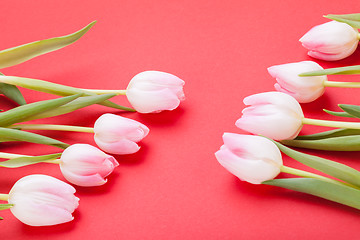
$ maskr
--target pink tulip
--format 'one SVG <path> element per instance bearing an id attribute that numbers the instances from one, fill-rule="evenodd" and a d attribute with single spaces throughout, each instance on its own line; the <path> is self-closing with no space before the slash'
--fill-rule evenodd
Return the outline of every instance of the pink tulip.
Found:
<path id="1" fill-rule="evenodd" d="M 216 158 L 223 167 L 240 179 L 255 184 L 260 184 L 265 181 L 273 179 L 280 173 L 280 168 L 283 164 L 282 157 L 280 151 L 274 143 L 263 137 L 258 136 L 229 133 L 224 133 L 223 137 L 224 145 L 215 154 Z"/>
<path id="2" fill-rule="evenodd" d="M 302 120 L 304 117 L 300 104 L 294 98 L 287 94 L 280 92 L 266 92 L 262 93 L 256 94 L 247 97 L 243 100 L 245 105 L 251 105 L 242 111 L 243 114 L 241 118 L 236 121 L 236 126 L 239 128 L 254 134 L 259 134 L 277 140 L 294 139 L 298 134 L 302 127 Z"/>
<path id="3" fill-rule="evenodd" d="M 134 108 L 137 112 L 144 113 L 159 112 L 165 110 L 172 110 L 178 107 L 181 101 L 183 101 L 185 98 L 183 90 L 184 81 L 177 77 L 171 74 L 163 72 L 155 71 L 146 71 L 140 73 L 133 77 L 128 86 L 126 91 L 126 95 L 130 103 Z"/>
<path id="4" fill-rule="evenodd" d="M 348 24 L 335 21 L 331 21 L 326 23 L 316 26 L 311 29 L 299 40 L 305 48 L 309 49 L 308 55 L 312 57 L 324 60 L 331 61 L 339 60 L 347 57 L 351 55 L 356 49 L 358 45 L 359 39 L 359 32 Z"/>
<path id="5" fill-rule="evenodd" d="M 63 175 L 68 181 L 76 185 L 81 186 L 97 186 L 105 184 L 107 181 L 105 178 L 119 165 L 115 158 L 111 156 L 106 154 L 97 148 L 87 144 L 74 144 L 64 150 L 61 156 L 60 161 L 60 168 Z"/>
<path id="6" fill-rule="evenodd" d="M 94 138 L 96 143 L 103 151 L 114 154 L 131 154 L 137 152 L 140 148 L 137 143 L 143 139 L 149 132 L 149 128 L 137 121 L 116 115 L 107 113 L 108 114 L 104 114 L 98 118 L 94 125 Z"/>
<path id="7" fill-rule="evenodd" d="M 14 206 L 10 209 L 14 216 L 24 223 L 31 226 L 41 226 L 54 225 L 72 221 L 74 218 L 72 214 L 79 204 L 79 198 L 75 197 L 74 194 L 76 190 L 70 185 L 55 178 L 45 175 L 30 175 L 20 179 L 15 183 L 10 192 L 8 202 Z"/>
<path id="8" fill-rule="evenodd" d="M 322 76 L 302 77 L 297 76 L 301 73 L 320 70 L 324 69 L 318 64 L 312 61 L 303 61 L 301 62 L 291 63 L 273 66 L 268 68 L 268 72 L 272 77 L 276 78 L 277 83 L 274 86 L 277 91 L 286 93 L 290 95 L 295 98 L 298 102 L 303 103 L 307 103 L 315 100 L 323 94 L 325 89 L 324 82 L 328 80 L 326 75 Z"/>

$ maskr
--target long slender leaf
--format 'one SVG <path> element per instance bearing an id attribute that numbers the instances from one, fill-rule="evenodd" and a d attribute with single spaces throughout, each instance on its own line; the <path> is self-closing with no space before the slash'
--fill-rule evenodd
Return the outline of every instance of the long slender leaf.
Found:
<path id="1" fill-rule="evenodd" d="M 346 165 L 333 161 L 319 157 L 311 155 L 296 151 L 285 146 L 279 143 L 274 141 L 274 142 L 283 153 L 296 160 L 301 163 L 318 170 L 324 173 L 354 185 L 356 186 L 360 186 L 360 172 Z"/>
<path id="2" fill-rule="evenodd" d="M 0 167 L 13 168 L 21 167 L 34 164 L 43 162 L 56 159 L 61 156 L 61 153 L 55 153 L 57 154 L 53 154 L 38 156 L 33 156 L 19 157 L 0 162 Z"/>
<path id="3" fill-rule="evenodd" d="M 335 130 L 331 130 L 318 133 L 314 134 L 297 136 L 295 140 L 317 140 L 321 139 L 338 137 L 345 136 L 355 135 L 359 135 L 360 137 L 360 129 L 333 129 Z"/>
<path id="4" fill-rule="evenodd" d="M 93 96 L 97 94 L 81 89 L 73 87 L 63 85 L 36 79 L 25 78 L 12 76 L 0 76 L 0 82 L 6 83 L 33 90 L 44 92 L 61 96 L 65 96 L 77 94 L 82 94 L 85 96 Z M 122 106 L 114 103 L 108 100 L 106 100 L 98 104 L 118 109 L 129 111 L 135 111 L 134 109 Z"/>
<path id="5" fill-rule="evenodd" d="M 356 117 L 346 112 L 340 112 L 332 111 L 324 109 L 322 110 L 329 114 L 334 116 L 343 117 L 354 118 Z"/>
<path id="6" fill-rule="evenodd" d="M 351 135 L 347 136 L 343 136 L 327 138 L 315 140 L 284 140 L 280 142 L 288 146 L 303 148 L 322 150 L 331 151 L 360 151 L 360 135 Z"/>
<path id="7" fill-rule="evenodd" d="M 360 74 L 360 65 L 356 65 L 352 66 L 343 67 L 331 68 L 322 70 L 307 72 L 299 74 L 299 76 L 303 77 L 310 76 L 332 75 L 343 75 Z"/>
<path id="8" fill-rule="evenodd" d="M 20 106 L 1 113 L 0 114 L 0 126 L 8 126 L 12 124 L 24 121 L 27 118 L 47 110 L 53 109 L 57 107 L 65 104 L 72 101 L 82 95 L 80 94 L 76 94 L 78 95 L 74 95 L 66 97 L 56 99 L 41 101 L 33 103 Z"/>
<path id="9" fill-rule="evenodd" d="M 102 94 L 104 95 L 99 95 L 83 97 L 80 97 L 68 103 L 58 107 L 55 109 L 51 109 L 40 113 L 29 117 L 29 118 L 24 119 L 24 121 L 30 121 L 30 120 L 46 118 L 51 117 L 62 115 L 76 110 L 88 106 L 102 102 L 116 95 L 114 94 Z"/>
<path id="10" fill-rule="evenodd" d="M 20 105 L 22 105 L 26 104 L 26 102 L 21 92 L 20 91 L 16 86 L 4 83 L 0 83 L 0 93 L 4 94 L 7 97 Z M 4 74 L 0 73 L 1 76 L 4 76 Z"/>
<path id="11" fill-rule="evenodd" d="M 324 17 L 337 21 L 346 23 L 355 28 L 360 29 L 360 13 L 355 13 L 353 14 L 347 14 L 339 15 L 331 14 L 324 16 Z"/>
<path id="12" fill-rule="evenodd" d="M 360 106 L 356 105 L 344 104 L 339 104 L 339 107 L 344 111 L 353 116 L 357 118 L 360 118 Z"/>
<path id="13" fill-rule="evenodd" d="M 305 178 L 289 178 L 285 179 L 276 179 L 268 181 L 263 182 L 263 184 L 281 187 L 287 189 L 305 193 L 326 199 L 332 201 L 355 208 L 360 210 L 360 190 L 350 187 L 333 183 L 322 181 L 317 179 Z"/>
<path id="14" fill-rule="evenodd" d="M 4 68 L 16 65 L 22 63 L 40 55 L 53 51 L 60 49 L 73 43 L 82 37 L 97 21 L 94 21 L 82 29 L 76 32 L 69 35 L 42 40 L 11 48 L 0 51 L 0 68 Z"/>
<path id="15" fill-rule="evenodd" d="M 21 141 L 34 143 L 48 145 L 54 146 L 62 149 L 66 148 L 70 145 L 54 139 L 50 138 L 42 135 L 24 131 L 15 129 L 6 128 L 0 127 L 0 139 L 9 139 L 12 141 Z"/>

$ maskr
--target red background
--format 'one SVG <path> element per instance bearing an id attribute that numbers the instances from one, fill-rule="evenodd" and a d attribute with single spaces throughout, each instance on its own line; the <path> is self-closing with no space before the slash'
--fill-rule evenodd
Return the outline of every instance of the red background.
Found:
<path id="1" fill-rule="evenodd" d="M 16 1 L 2 0 L 0 18 L 0 50 L 33 41 L 72 33 L 94 20 L 99 21 L 83 38 L 73 45 L 19 65 L 1 70 L 4 74 L 41 79 L 72 86 L 88 88 L 123 89 L 134 75 L 145 70 L 158 70 L 172 73 L 185 80 L 186 101 L 175 111 L 144 115 L 136 113 L 125 113 L 101 106 L 92 106 L 64 116 L 42 120 L 38 122 L 92 126 L 97 117 L 106 112 L 116 113 L 142 122 L 150 128 L 150 134 L 141 142 L 142 148 L 138 153 L 128 156 L 116 156 L 120 164 L 104 186 L 93 188 L 77 188 L 77 195 L 81 200 L 73 222 L 57 226 L 37 228 L 26 226 L 13 217 L 9 210 L 1 211 L 0 235 L 2 239 L 147 239 L 307 239 L 356 239 L 359 234 L 360 211 L 304 194 L 269 186 L 255 185 L 240 181 L 222 168 L 213 156 L 222 143 L 221 135 L 226 131 L 242 133 L 233 125 L 244 107 L 242 100 L 246 95 L 273 90 L 274 81 L 267 72 L 266 68 L 273 65 L 311 59 L 297 40 L 313 26 L 327 21 L 322 14 L 341 14 L 358 12 L 360 1 L 345 2 L 322 0 L 287 1 L 279 0 L 257 1 L 251 0 L 199 1 L 143 0 L 98 1 L 52 0 Z M 307 118 L 335 119 L 320 111 L 324 108 L 337 111 L 337 103 L 359 104 L 357 97 L 360 89 L 327 89 L 324 96 L 315 102 L 302 105 Z M 18 178 L 33 173 L 48 174 L 64 180 L 57 165 L 39 164 L 19 169 L 1 169 L 0 192 L 7 193 Z M 27 154 L 43 154 L 57 152 L 59 149 L 31 144 L 11 144 L 0 144 L 0 151 Z M 306 151 L 342 162 L 360 170 L 359 153 Z M 41 132 L 66 142 L 95 144 L 91 134 Z M 360 49 L 344 61 L 332 62 L 316 61 L 326 68 L 360 64 Z M 31 102 L 54 97 L 23 89 L 26 99 Z M 6 109 L 16 105 L 1 97 L 1 108 Z M 329 77 L 333 80 L 359 80 L 356 76 Z M 326 129 L 305 126 L 303 134 Z M 283 157 L 286 165 L 303 167 L 289 158 Z M 114 101 L 128 105 L 124 97 L 117 97 Z"/>

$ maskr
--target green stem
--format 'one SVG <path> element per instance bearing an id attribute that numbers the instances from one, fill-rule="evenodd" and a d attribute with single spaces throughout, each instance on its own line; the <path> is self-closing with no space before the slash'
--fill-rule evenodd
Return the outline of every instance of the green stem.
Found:
<path id="1" fill-rule="evenodd" d="M 350 184 L 329 178 L 316 174 L 309 172 L 293 168 L 282 165 L 280 169 L 282 173 L 287 173 L 298 176 L 308 178 L 312 178 L 340 185 L 343 185 L 351 187 L 358 189 L 360 189 L 360 188 L 351 184 Z"/>
<path id="2" fill-rule="evenodd" d="M 29 157 L 29 155 L 25 155 L 17 154 L 8 153 L 0 152 L 0 158 L 9 159 L 11 159 L 21 157 Z"/>
<path id="3" fill-rule="evenodd" d="M 8 201 L 9 195 L 10 194 L 0 194 L 0 200 L 7 201 Z"/>
<path id="4" fill-rule="evenodd" d="M 59 159 L 55 159 L 53 160 L 43 161 L 46 163 L 60 164 L 61 162 L 61 160 Z"/>
<path id="5" fill-rule="evenodd" d="M 126 95 L 126 90 L 107 90 L 91 89 L 81 89 L 81 90 L 94 93 L 99 95 L 102 94 L 111 94 L 122 95 Z"/>
<path id="6" fill-rule="evenodd" d="M 90 127 L 71 126 L 67 125 L 61 125 L 43 124 L 15 124 L 8 127 L 8 128 L 24 130 L 51 130 L 66 131 L 81 132 L 94 133 L 94 129 Z"/>
<path id="7" fill-rule="evenodd" d="M 324 86 L 327 87 L 331 87 L 348 88 L 360 88 L 360 82 L 344 82 L 328 81 L 324 81 Z"/>
<path id="8" fill-rule="evenodd" d="M 320 126 L 331 127 L 336 128 L 355 129 L 360 129 L 360 123 L 358 122 L 346 122 L 338 121 L 322 120 L 306 118 L 303 118 L 302 121 L 303 124 L 313 125 Z"/>

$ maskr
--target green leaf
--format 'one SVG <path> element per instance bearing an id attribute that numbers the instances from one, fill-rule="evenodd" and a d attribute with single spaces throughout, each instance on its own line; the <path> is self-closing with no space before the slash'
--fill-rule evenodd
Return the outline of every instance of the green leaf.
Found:
<path id="1" fill-rule="evenodd" d="M 26 104 L 26 102 L 21 92 L 20 91 L 16 86 L 8 84 L 2 83 L 0 83 L 0 93 L 4 94 L 7 97 L 20 105 L 22 105 Z M 4 76 L 4 74 L 0 73 L 1 76 Z"/>
<path id="2" fill-rule="evenodd" d="M 15 129 L 6 128 L 0 127 L 0 139 L 3 139 L 13 141 L 21 141 L 35 143 L 40 144 L 49 145 L 64 149 L 68 147 L 70 145 L 54 139 L 50 138 L 42 135 L 24 131 Z"/>
<path id="3" fill-rule="evenodd" d="M 315 140 L 284 140 L 280 142 L 288 146 L 303 148 L 322 150 L 331 151 L 360 151 L 360 135 L 349 135 L 351 136 L 346 136 L 332 137 Z"/>
<path id="4" fill-rule="evenodd" d="M 321 139 L 339 137 L 343 136 L 356 135 L 360 135 L 360 129 L 333 129 L 335 130 L 331 130 L 318 133 L 314 134 L 297 136 L 295 139 L 296 140 L 317 140 Z"/>
<path id="5" fill-rule="evenodd" d="M 319 157 L 311 155 L 296 151 L 285 146 L 277 142 L 273 141 L 283 153 L 303 164 L 327 174 L 336 178 L 357 186 L 360 186 L 360 172 L 346 165 L 333 161 Z"/>
<path id="6" fill-rule="evenodd" d="M 344 111 L 353 116 L 357 118 L 360 118 L 360 106 L 355 105 L 343 104 L 339 104 L 339 107 Z"/>
<path id="7" fill-rule="evenodd" d="M 314 76 L 329 75 L 343 75 L 360 74 L 360 65 L 356 65 L 352 66 L 343 67 L 331 68 L 322 70 L 307 72 L 299 74 L 300 77 Z"/>
<path id="8" fill-rule="evenodd" d="M 281 187 L 287 189 L 305 193 L 326 199 L 332 201 L 355 208 L 360 210 L 360 190 L 350 187 L 333 183 L 322 181 L 317 179 L 305 178 L 289 178 L 285 179 L 276 179 L 268 181 L 263 182 L 263 184 Z"/>
<path id="9" fill-rule="evenodd" d="M 29 89 L 38 91 L 52 94 L 62 96 L 67 96 L 77 94 L 82 94 L 85 96 L 93 96 L 97 95 L 97 94 L 81 89 L 73 87 L 63 85 L 36 79 L 25 78 L 12 76 L 0 76 L 0 82 L 10 84 Z M 129 111 L 135 111 L 134 109 L 122 106 L 114 103 L 108 100 L 106 100 L 98 104 L 118 109 Z"/>
<path id="10" fill-rule="evenodd" d="M 346 23 L 351 26 L 355 28 L 360 29 L 360 13 L 353 13 L 355 14 L 351 14 L 337 15 L 331 14 L 324 16 L 324 17 L 337 21 L 341 22 Z"/>
<path id="11" fill-rule="evenodd" d="M 62 153 L 55 153 L 57 154 L 53 154 L 38 156 L 33 156 L 19 157 L 15 158 L 5 161 L 0 162 L 0 167 L 13 168 L 15 168 L 29 165 L 43 162 L 56 159 L 60 157 Z"/>
<path id="12" fill-rule="evenodd" d="M 40 55 L 60 49 L 73 43 L 82 37 L 96 22 L 94 21 L 82 29 L 76 32 L 69 35 L 42 40 L 11 48 L 0 51 L 0 68 L 4 68 L 16 65 L 22 63 Z"/>
<path id="13" fill-rule="evenodd" d="M 57 108 L 48 110 L 35 115 L 31 116 L 28 118 L 24 119 L 24 121 L 30 121 L 30 120 L 46 118 L 51 117 L 62 115 L 76 110 L 88 106 L 102 102 L 116 95 L 114 94 L 105 94 L 101 95 L 90 96 L 84 97 L 80 97 L 68 103 L 58 107 Z"/>
<path id="14" fill-rule="evenodd" d="M 13 205 L 13 204 L 0 204 L 0 210 L 3 210 L 8 209 L 14 206 Z"/>
<path id="15" fill-rule="evenodd" d="M 55 99 L 42 101 L 37 102 L 20 106 L 1 113 L 0 114 L 0 126 L 8 126 L 13 124 L 16 123 L 24 121 L 25 119 L 29 117 L 47 110 L 53 109 L 72 101 L 80 96 L 80 94 L 76 94 L 78 95 L 74 95 L 62 98 Z"/>
<path id="16" fill-rule="evenodd" d="M 355 118 L 356 117 L 346 112 L 337 112 L 324 109 L 322 110 L 329 114 L 334 116 L 343 117 Z"/>

